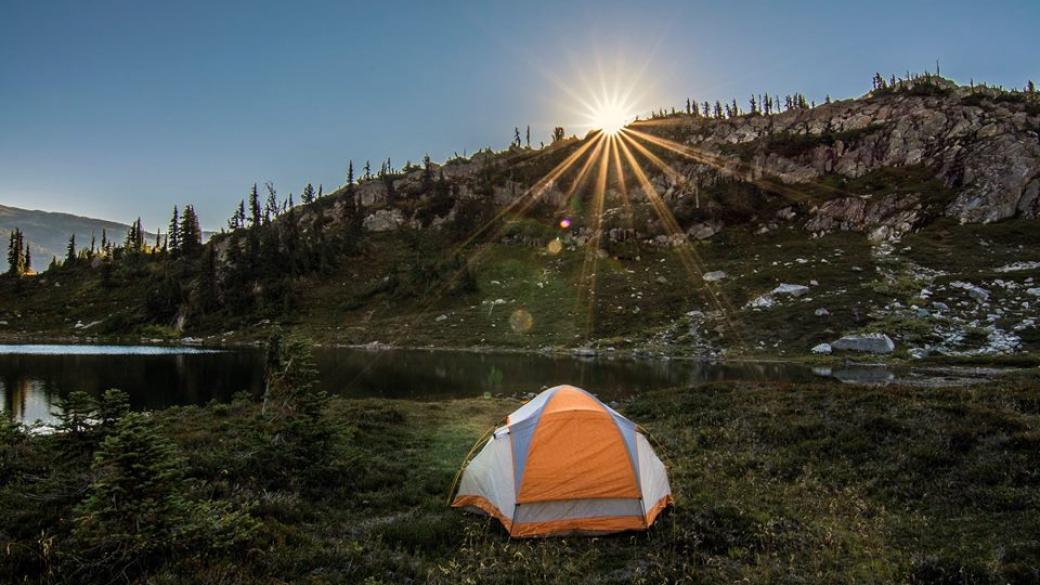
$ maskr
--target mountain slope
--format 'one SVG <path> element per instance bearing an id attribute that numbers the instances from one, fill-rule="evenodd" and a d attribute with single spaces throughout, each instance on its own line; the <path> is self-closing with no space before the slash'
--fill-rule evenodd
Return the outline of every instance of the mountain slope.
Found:
<path id="1" fill-rule="evenodd" d="M 45 269 L 52 257 L 63 258 L 66 253 L 66 247 L 71 233 L 76 235 L 77 246 L 89 246 L 92 235 L 100 244 L 102 229 L 106 231 L 109 239 L 120 243 L 131 226 L 126 224 L 65 213 L 23 209 L 0 204 L 0 235 L 5 245 L 12 229 L 19 228 L 24 233 L 31 247 L 34 269 L 39 271 Z M 0 260 L 0 269 L 7 270 L 6 253 Z"/>
<path id="2" fill-rule="evenodd" d="M 11 334 L 69 334 L 79 320 L 106 334 L 181 333 L 230 340 L 261 336 L 274 324 L 299 328 L 327 343 L 536 348 L 587 348 L 698 354 L 801 354 L 845 335 L 884 333 L 894 339 L 896 356 L 989 356 L 1040 349 L 1035 309 L 1040 293 L 1040 230 L 1036 221 L 1040 186 L 1040 100 L 1037 95 L 957 85 L 927 76 L 880 88 L 860 98 L 729 117 L 676 114 L 636 122 L 608 149 L 600 134 L 564 139 L 542 149 L 517 148 L 379 174 L 272 218 L 216 237 L 198 258 L 133 257 L 108 273 L 84 266 L 21 284 L 19 300 L 8 313 Z"/>

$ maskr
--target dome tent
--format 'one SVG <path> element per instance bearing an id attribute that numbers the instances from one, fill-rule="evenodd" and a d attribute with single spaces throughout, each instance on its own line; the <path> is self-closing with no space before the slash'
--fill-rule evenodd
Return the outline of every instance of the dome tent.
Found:
<path id="1" fill-rule="evenodd" d="M 495 430 L 479 452 L 464 469 L 456 496 L 450 505 L 496 517 L 512 536 L 523 537 L 575 534 L 599 534 L 648 528 L 672 499 L 665 467 L 637 426 L 586 391 L 572 386 L 563 385 L 546 390 L 508 416 L 505 425 Z"/>

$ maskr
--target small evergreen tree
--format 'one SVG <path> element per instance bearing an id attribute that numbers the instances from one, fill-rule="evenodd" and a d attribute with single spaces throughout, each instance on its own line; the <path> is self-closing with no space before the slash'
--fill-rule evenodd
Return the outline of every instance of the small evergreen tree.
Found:
<path id="1" fill-rule="evenodd" d="M 249 196 L 250 222 L 250 227 L 254 227 L 260 225 L 262 222 L 262 213 L 256 184 L 255 182 Z"/>
<path id="2" fill-rule="evenodd" d="M 181 224 L 178 207 L 175 204 L 168 228 L 167 247 L 171 255 L 175 257 L 179 255 L 181 251 Z"/>
<path id="3" fill-rule="evenodd" d="M 303 204 L 308 204 L 312 203 L 315 199 L 315 191 L 312 184 L 308 183 L 303 190 L 301 194 L 301 200 Z"/>
<path id="4" fill-rule="evenodd" d="M 74 233 L 70 235 L 68 242 L 66 252 L 66 258 L 65 262 L 67 266 L 73 266 L 76 261 L 76 248 L 75 235 Z"/>

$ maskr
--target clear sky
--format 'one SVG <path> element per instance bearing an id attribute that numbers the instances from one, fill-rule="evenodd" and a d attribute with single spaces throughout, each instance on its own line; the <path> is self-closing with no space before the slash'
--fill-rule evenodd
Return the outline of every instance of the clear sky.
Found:
<path id="1" fill-rule="evenodd" d="M 515 126 L 531 125 L 533 143 L 546 140 L 555 124 L 576 132 L 582 122 L 578 100 L 599 94 L 599 78 L 637 89 L 639 110 L 681 105 L 688 95 L 703 100 L 738 98 L 743 105 L 751 92 L 782 94 L 799 91 L 812 98 L 857 96 L 868 90 L 873 73 L 931 70 L 939 58 L 943 73 L 965 83 L 970 79 L 1020 87 L 1029 79 L 1040 79 L 1040 1 L 1002 1 L 675 1 L 617 3 L 608 1 L 416 2 L 258 2 L 0 0 L 0 204 L 65 211 L 128 222 L 140 214 L 149 230 L 164 223 L 173 204 L 195 203 L 207 228 L 218 228 L 254 182 L 272 181 L 282 194 L 299 192 L 307 181 L 332 187 L 343 183 L 346 162 L 391 158 L 396 167 L 429 153 L 436 161 L 485 146 L 508 146 Z"/>

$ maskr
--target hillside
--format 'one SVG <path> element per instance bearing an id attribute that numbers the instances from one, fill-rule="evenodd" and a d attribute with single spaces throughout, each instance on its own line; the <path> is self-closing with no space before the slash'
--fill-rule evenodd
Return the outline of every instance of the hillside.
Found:
<path id="1" fill-rule="evenodd" d="M 126 224 L 65 213 L 23 209 L 0 204 L 0 237 L 6 245 L 11 231 L 16 228 L 22 229 L 30 245 L 35 270 L 44 270 L 53 257 L 62 258 L 66 255 L 66 248 L 70 235 L 75 234 L 78 245 L 89 245 L 92 236 L 100 242 L 103 230 L 116 241 L 121 241 L 130 227 Z M 0 260 L 0 270 L 7 271 L 8 265 L 6 253 Z"/>
<path id="2" fill-rule="evenodd" d="M 680 113 L 635 122 L 615 141 L 597 134 L 560 140 L 542 149 L 521 148 L 383 172 L 265 221 L 258 216 L 230 234 L 219 235 L 195 257 L 98 258 L 56 272 L 4 284 L 12 301 L 1 316 L 0 336 L 194 336 L 216 342 L 254 339 L 275 324 L 298 328 L 326 343 L 645 352 L 697 355 L 804 355 L 888 343 L 878 336 L 834 344 L 842 335 L 888 335 L 895 357 L 978 359 L 1040 350 L 1036 308 L 1040 300 L 1040 101 L 1035 94 L 956 85 L 944 79 L 927 76 L 883 84 L 861 98 L 811 105 L 794 100 L 785 111 L 740 113 L 719 117 Z"/>

